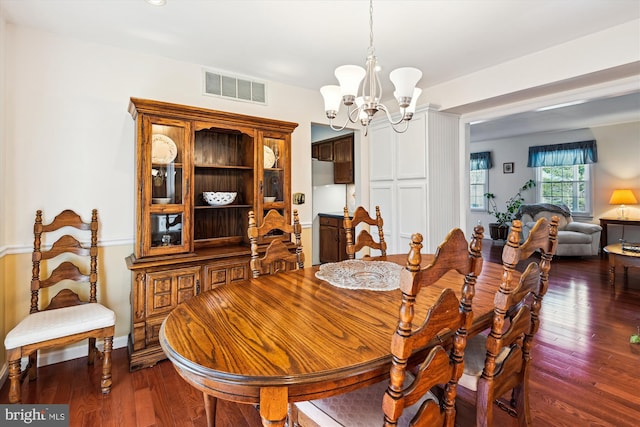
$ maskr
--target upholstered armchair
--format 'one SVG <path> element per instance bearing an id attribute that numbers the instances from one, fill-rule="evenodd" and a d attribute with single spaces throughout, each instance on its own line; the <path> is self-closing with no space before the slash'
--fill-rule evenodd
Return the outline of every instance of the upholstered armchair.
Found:
<path id="1" fill-rule="evenodd" d="M 550 220 L 552 215 L 558 215 L 560 219 L 558 229 L 558 243 L 556 256 L 589 256 L 598 255 L 600 240 L 600 236 L 602 228 L 596 224 L 573 221 L 571 213 L 568 207 L 563 204 L 557 205 L 540 203 L 538 204 L 521 205 L 520 209 L 516 217 L 522 221 L 523 225 L 523 239 L 526 239 L 531 228 L 539 218 L 544 217 Z"/>

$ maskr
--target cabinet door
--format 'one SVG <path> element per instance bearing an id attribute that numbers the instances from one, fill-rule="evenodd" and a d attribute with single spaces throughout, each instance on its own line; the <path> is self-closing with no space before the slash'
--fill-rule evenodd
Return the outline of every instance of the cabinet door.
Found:
<path id="1" fill-rule="evenodd" d="M 317 144 L 318 148 L 318 160 L 323 161 L 334 161 L 334 153 L 333 142 L 324 142 Z"/>
<path id="2" fill-rule="evenodd" d="M 321 225 L 319 230 L 320 248 L 320 263 L 335 262 L 340 260 L 338 251 L 339 245 L 339 231 L 337 227 L 326 225 Z"/>
<path id="3" fill-rule="evenodd" d="M 191 171 L 191 127 L 189 122 L 144 115 L 140 122 L 138 132 L 137 164 L 138 169 L 137 190 L 137 210 L 138 216 L 135 253 L 137 257 L 165 255 L 188 252 L 192 250 L 191 227 L 191 193 L 190 189 Z"/>
<path id="4" fill-rule="evenodd" d="M 290 153 L 290 134 L 275 132 L 259 132 L 259 137 L 258 163 L 256 167 L 258 178 L 256 184 L 257 199 L 255 204 L 256 217 L 260 226 L 263 218 L 269 209 L 275 209 L 286 218 L 291 218 L 290 206 L 291 194 L 291 177 L 290 168 L 291 164 Z M 280 233 L 276 232 L 263 238 L 261 242 L 266 242 L 274 238 L 290 239 L 289 233 Z"/>
<path id="5" fill-rule="evenodd" d="M 189 267 L 179 269 L 147 273 L 146 278 L 145 296 L 146 302 L 146 311 L 145 344 L 147 345 L 158 342 L 158 336 L 160 327 L 163 320 L 178 304 L 187 300 L 195 295 L 199 292 L 200 276 L 200 267 Z"/>
<path id="6" fill-rule="evenodd" d="M 200 281 L 200 267 L 190 267 L 178 269 L 148 273 L 146 279 L 146 316 L 154 316 L 160 314 L 167 314 L 180 303 L 185 301 L 198 293 Z"/>
<path id="7" fill-rule="evenodd" d="M 353 152 L 354 148 L 353 135 L 349 135 L 343 138 L 333 141 L 334 159 L 334 184 L 349 184 L 354 182 L 354 171 Z"/>
<path id="8" fill-rule="evenodd" d="M 338 230 L 338 261 L 347 260 L 348 256 L 346 246 L 346 231 L 341 224 Z"/>

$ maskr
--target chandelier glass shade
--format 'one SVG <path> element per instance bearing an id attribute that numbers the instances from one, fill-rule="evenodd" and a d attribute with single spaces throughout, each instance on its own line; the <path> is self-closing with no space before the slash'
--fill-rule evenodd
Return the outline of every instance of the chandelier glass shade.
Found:
<path id="1" fill-rule="evenodd" d="M 406 131 L 415 111 L 417 100 L 422 90 L 416 87 L 423 74 L 419 69 L 411 67 L 404 67 L 393 70 L 389 76 L 394 86 L 395 90 L 393 94 L 398 103 L 400 111 L 400 117 L 394 121 L 388 108 L 381 102 L 382 90 L 379 75 L 379 70 L 373 42 L 373 0 L 370 0 L 370 41 L 365 68 L 355 65 L 343 65 L 336 68 L 334 72 L 339 84 L 323 86 L 320 91 L 324 99 L 326 117 L 330 120 L 331 129 L 338 131 L 342 130 L 350 123 L 360 123 L 365 129 L 365 134 L 372 119 L 378 111 L 383 111 L 395 131 L 400 133 Z M 333 122 L 337 117 L 341 103 L 347 107 L 347 118 L 343 126 L 335 126 Z"/>

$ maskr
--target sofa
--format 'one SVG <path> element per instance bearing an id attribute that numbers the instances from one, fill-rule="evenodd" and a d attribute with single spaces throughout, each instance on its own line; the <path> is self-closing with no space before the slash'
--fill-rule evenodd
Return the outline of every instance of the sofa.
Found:
<path id="1" fill-rule="evenodd" d="M 539 203 L 537 204 L 522 204 L 515 218 L 522 220 L 523 226 L 523 238 L 526 239 L 531 229 L 539 218 L 544 217 L 550 220 L 553 215 L 559 216 L 558 235 L 558 242 L 556 256 L 591 256 L 598 255 L 600 244 L 600 237 L 602 229 L 599 225 L 590 223 L 577 222 L 573 220 L 570 210 L 565 204 L 558 204 L 560 205 Z"/>

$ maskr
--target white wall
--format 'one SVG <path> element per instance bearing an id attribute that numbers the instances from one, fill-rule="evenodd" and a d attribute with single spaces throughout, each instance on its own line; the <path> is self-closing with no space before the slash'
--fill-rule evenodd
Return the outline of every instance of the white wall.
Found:
<path id="1" fill-rule="evenodd" d="M 599 159 L 594 167 L 593 218 L 587 221 L 597 223 L 600 217 L 616 217 L 616 207 L 608 204 L 612 191 L 617 188 L 631 188 L 640 198 L 640 122 L 629 123 L 563 132 L 535 134 L 492 141 L 485 141 L 470 144 L 470 152 L 491 151 L 494 165 L 489 172 L 489 191 L 496 194 L 496 201 L 499 208 L 503 207 L 507 198 L 512 196 L 529 179 L 535 179 L 535 169 L 526 167 L 529 146 L 542 145 L 589 140 L 596 139 Z M 465 229 L 470 230 L 479 220 L 487 227 L 488 223 L 495 222 L 495 217 L 486 213 L 470 212 Z M 640 240 L 640 228 L 625 228 L 625 238 Z M 503 174 L 502 165 L 506 162 L 514 162 L 514 174 Z M 535 188 L 522 193 L 527 203 L 535 202 Z M 640 218 L 640 205 L 630 206 L 630 216 Z M 615 239 L 620 230 L 612 230 L 610 238 Z"/>

